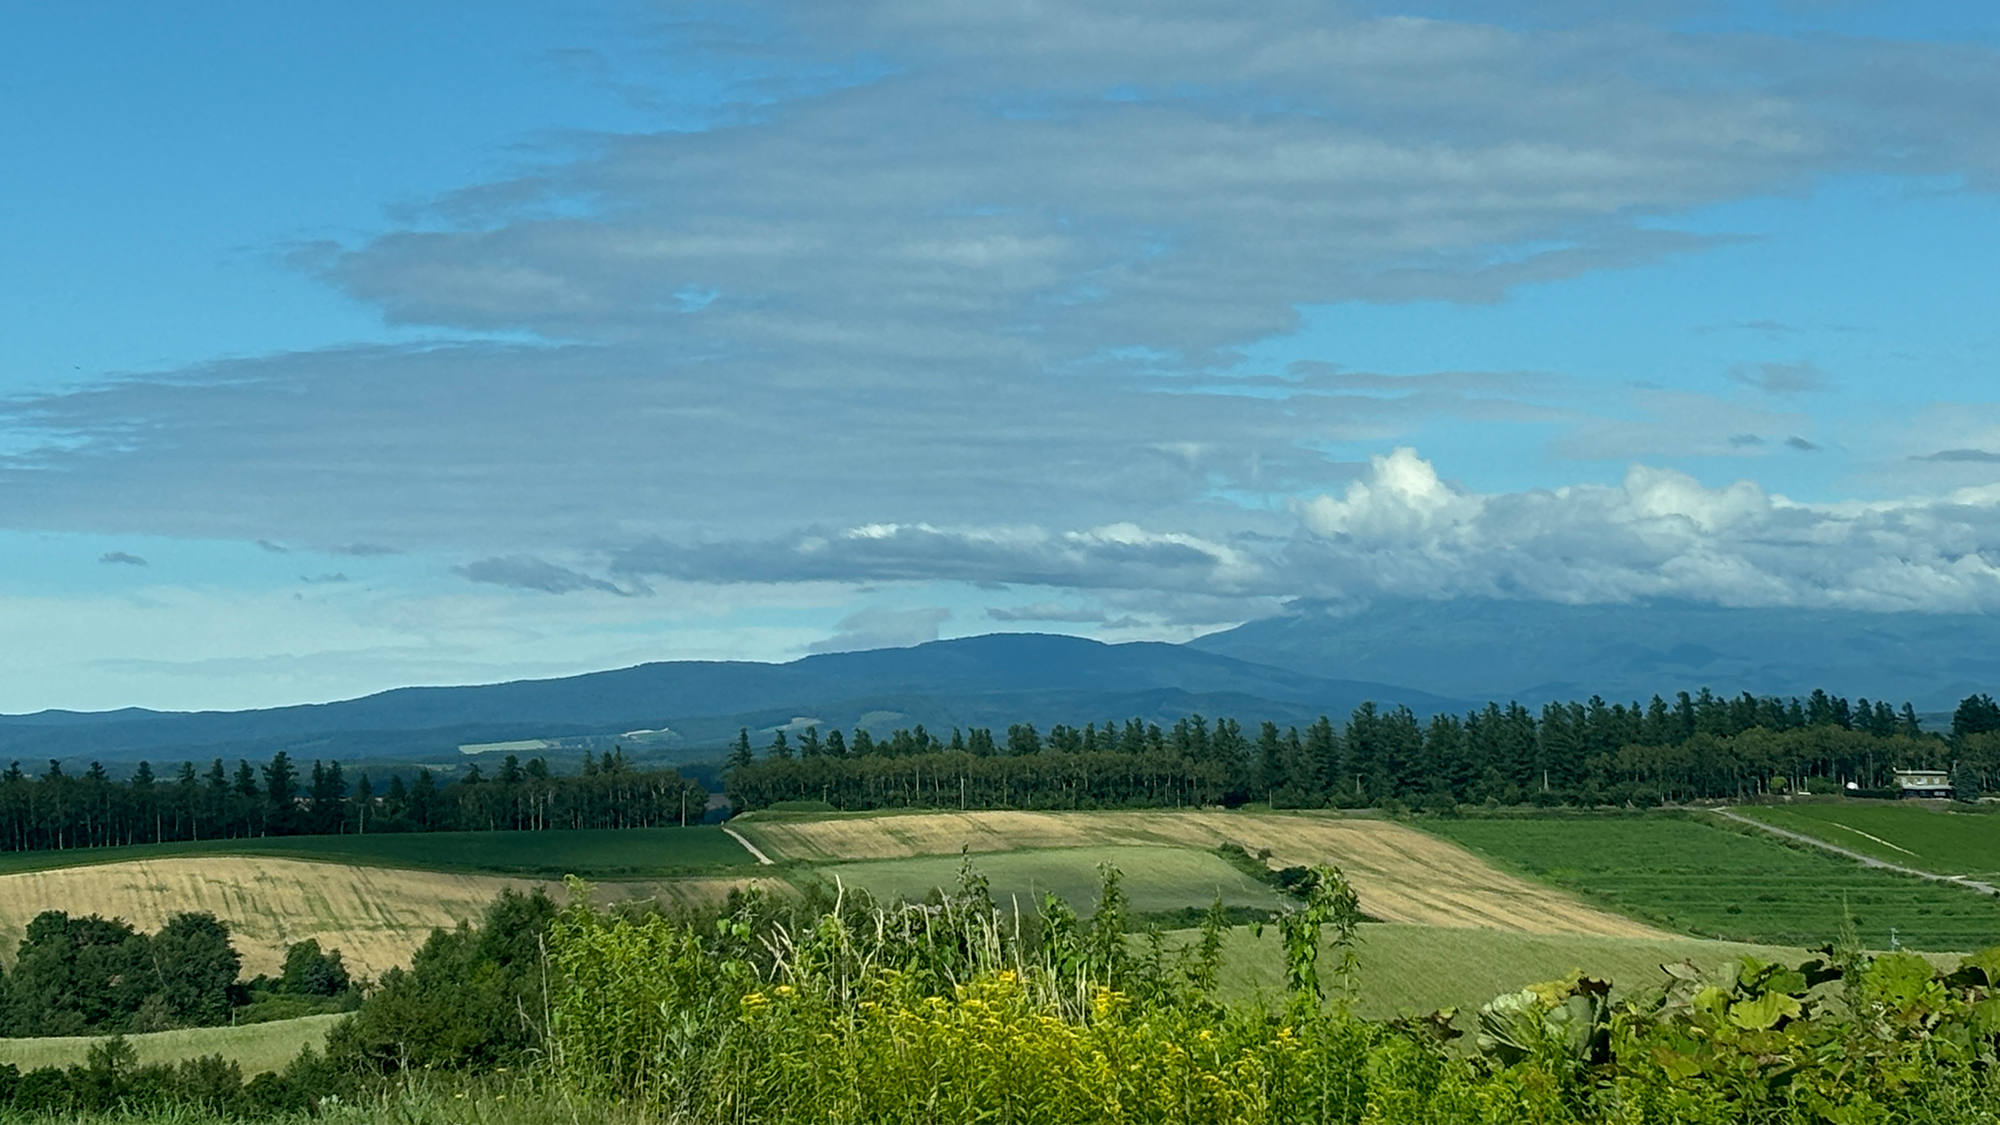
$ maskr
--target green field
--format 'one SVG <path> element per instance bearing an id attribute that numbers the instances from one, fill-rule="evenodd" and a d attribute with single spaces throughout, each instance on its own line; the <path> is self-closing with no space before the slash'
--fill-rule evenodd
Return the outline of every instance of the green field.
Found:
<path id="1" fill-rule="evenodd" d="M 1118 868 L 1135 912 L 1150 913 L 1207 907 L 1219 893 L 1226 906 L 1275 911 L 1281 903 L 1277 892 L 1207 851 L 1153 846 L 1099 846 L 1084 848 L 1053 848 L 982 854 L 973 858 L 974 869 L 989 880 L 995 899 L 1005 907 L 1016 897 L 1024 912 L 1033 909 L 1043 893 L 1054 892 L 1084 914 L 1094 909 L 1100 882 L 1098 864 L 1110 863 Z M 957 885 L 960 858 L 933 856 L 824 865 L 815 869 L 822 877 L 865 889 L 879 898 L 902 897 L 919 900 L 933 888 Z"/>
<path id="2" fill-rule="evenodd" d="M 117 847 L 0 853 L 0 874 L 163 858 L 212 855 L 250 855 L 407 869 L 557 878 L 570 874 L 599 879 L 664 876 L 741 870 L 757 867 L 755 859 L 717 826 L 520 832 L 499 831 L 260 837 Z"/>
<path id="3" fill-rule="evenodd" d="M 1713 970 L 1731 958 L 1749 954 L 1765 960 L 1798 960 L 1806 956 L 1801 949 L 1719 942 L 1691 938 L 1651 939 L 1529 934 L 1396 924 L 1362 924 L 1355 949 L 1358 961 L 1357 1012 L 1373 1019 L 1454 1007 L 1468 1013 L 1494 997 L 1540 981 L 1556 979 L 1578 969 L 1612 982 L 1617 995 L 1664 984 L 1663 964 L 1690 961 L 1703 970 Z M 1225 949 L 1220 987 L 1225 999 L 1240 1001 L 1260 992 L 1270 998 L 1283 994 L 1283 962 L 1276 931 L 1268 928 L 1260 939 L 1246 927 L 1233 930 Z M 1175 942 L 1195 941 L 1195 931 L 1176 931 Z"/>
<path id="4" fill-rule="evenodd" d="M 330 1028 L 346 1016 L 339 1013 L 233 1027 L 199 1028 L 130 1035 L 126 1040 L 134 1047 L 141 1064 L 170 1063 L 208 1055 L 220 1055 L 239 1064 L 245 1076 L 282 1069 L 307 1045 L 319 1050 Z M 101 1038 L 83 1037 L 0 1038 L 0 1064 L 11 1063 L 24 1071 L 44 1067 L 66 1067 L 84 1063 L 88 1052 Z"/>
<path id="5" fill-rule="evenodd" d="M 1893 928 L 1900 944 L 1915 949 L 1966 951 L 2000 943 L 2000 904 L 1978 893 L 1861 866 L 1837 856 L 1755 835 L 1754 830 L 1730 831 L 1687 816 L 1634 814 L 1627 816 L 1553 816 L 1427 821 L 1424 827 L 1502 865 L 1540 878 L 1605 906 L 1667 928 L 1699 936 L 1790 946 L 1813 946 L 1838 937 L 1844 903 L 1853 916 L 1864 944 L 1887 948 Z"/>
<path id="6" fill-rule="evenodd" d="M 1814 836 L 1841 847 L 1890 862 L 1943 875 L 1962 875 L 1989 880 L 2000 877 L 2000 815 L 1940 811 L 1910 803 L 1840 801 L 1737 808 L 1737 812 L 1773 825 Z"/>

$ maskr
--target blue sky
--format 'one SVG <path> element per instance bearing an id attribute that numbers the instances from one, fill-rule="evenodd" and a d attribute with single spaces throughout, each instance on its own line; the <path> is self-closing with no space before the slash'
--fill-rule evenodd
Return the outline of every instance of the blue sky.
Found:
<path id="1" fill-rule="evenodd" d="M 1094 0 L 1066 6 L 873 0 L 840 10 L 805 4 L 65 5 L 15 15 L 0 46 L 0 227 L 9 268 L 0 271 L 0 709 L 247 706 L 342 697 L 401 684 L 475 682 L 684 657 L 769 658 L 1010 628 L 1177 640 L 1318 598 L 1512 596 L 1572 602 L 1656 598 L 1954 613 L 2000 607 L 2000 395 L 1994 392 L 2000 18 L 1977 4 L 1662 0 L 1624 5 L 1482 3 L 1241 5 Z"/>

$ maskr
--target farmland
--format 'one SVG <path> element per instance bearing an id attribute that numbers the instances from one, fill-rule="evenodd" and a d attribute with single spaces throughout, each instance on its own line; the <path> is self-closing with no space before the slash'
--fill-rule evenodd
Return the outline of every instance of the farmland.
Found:
<path id="1" fill-rule="evenodd" d="M 1781 960 L 1835 934 L 1844 895 L 1870 944 L 1885 945 L 1889 925 L 1913 948 L 1970 949 L 2000 938 L 2000 909 L 1974 894 L 1861 868 L 1851 862 L 1677 816 L 1536 816 L 1401 823 L 1369 816 L 1241 810 L 748 815 L 733 825 L 781 864 L 760 869 L 746 850 L 717 830 L 296 837 L 12 858 L 0 881 L 0 948 L 10 951 L 32 914 L 53 905 L 154 926 L 175 910 L 211 910 L 230 923 L 248 975 L 275 970 L 286 943 L 314 936 L 369 977 L 404 963 L 432 928 L 475 917 L 502 887 L 555 886 L 540 873 L 571 870 L 595 877 L 599 902 L 630 898 L 715 903 L 733 887 L 822 878 L 891 898 L 956 884 L 963 849 L 1005 909 L 1052 891 L 1087 913 L 1096 897 L 1102 863 L 1118 867 L 1135 913 L 1162 919 L 1213 900 L 1258 913 L 1282 908 L 1285 897 L 1217 852 L 1238 846 L 1276 866 L 1334 862 L 1348 874 L 1371 918 L 1358 932 L 1357 1012 L 1371 1019 L 1452 1006 L 1467 1011 L 1501 993 L 1580 970 L 1632 991 L 1661 982 L 1660 964 L 1688 960 L 1709 969 L 1740 953 Z M 312 1017 L 272 1024 L 132 1037 L 145 1061 L 220 1052 L 252 1071 L 277 1066 L 339 1017 Z M 1283 990 L 1283 956 L 1276 932 L 1237 927 L 1226 935 L 1220 984 L 1225 999 L 1274 998 Z M 75 1063 L 90 1039 L 8 1040 L 0 1059 L 26 1066 Z M 1189 931 L 1169 931 L 1170 944 L 1192 940 Z"/>
<path id="2" fill-rule="evenodd" d="M 1186 810 L 1161 811 L 928 813 L 804 818 L 742 818 L 738 828 L 775 857 L 813 865 L 932 856 L 956 856 L 962 848 L 977 854 L 1032 849 L 1134 847 L 1208 850 L 1226 844 L 1269 853 L 1269 862 L 1280 867 L 1331 862 L 1340 866 L 1360 896 L 1363 910 L 1380 920 L 1414 924 L 1484 928 L 1533 933 L 1576 933 L 1634 937 L 1664 937 L 1658 930 L 1624 916 L 1590 907 L 1571 896 L 1496 868 L 1461 848 L 1403 825 L 1377 819 L 1337 815 Z M 1199 892 L 1190 905 L 1205 905 L 1209 892 Z"/>
<path id="3" fill-rule="evenodd" d="M 1427 821 L 1426 828 L 1504 866 L 1569 890 L 1593 902 L 1686 934 L 1804 947 L 1836 938 L 1844 907 L 1851 912 L 1864 944 L 1887 948 L 1893 931 L 1901 945 L 1928 950 L 1971 950 L 2000 942 L 2000 909 L 1992 899 L 1964 890 L 1860 866 L 1840 857 L 1674 815 L 1512 817 Z"/>
<path id="4" fill-rule="evenodd" d="M 1893 863 L 1945 875 L 1961 875 L 1989 881 L 2000 874 L 2000 815 L 1941 811 L 1907 803 L 1831 801 L 1772 806 L 1747 806 L 1736 809 L 1741 814 L 1783 828 L 1807 834 L 1852 851 Z"/>

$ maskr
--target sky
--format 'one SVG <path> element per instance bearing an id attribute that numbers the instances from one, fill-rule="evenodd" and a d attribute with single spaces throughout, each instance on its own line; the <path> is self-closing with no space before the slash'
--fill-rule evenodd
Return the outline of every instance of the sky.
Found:
<path id="1" fill-rule="evenodd" d="M 1212 4 L 1203 0 L 858 0 L 850 4 L 521 0 L 170 5 L 104 2 L 23 8 L 0 49 L 0 709 L 234 708 L 343 698 L 391 687 L 559 675 L 662 659 L 775 659 L 1012 629 L 1176 642 L 1318 599 L 1502 597 L 1576 604 L 1654 599 L 1952 614 L 2000 610 L 2000 285 L 2000 11 L 1987 4 L 1850 0 Z"/>

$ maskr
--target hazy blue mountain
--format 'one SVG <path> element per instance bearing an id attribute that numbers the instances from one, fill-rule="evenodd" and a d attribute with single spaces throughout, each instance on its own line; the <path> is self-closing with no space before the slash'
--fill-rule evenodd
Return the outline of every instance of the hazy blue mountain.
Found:
<path id="1" fill-rule="evenodd" d="M 1457 698 L 1518 698 L 1526 702 L 1590 697 L 1624 700 L 1708 687 L 1720 693 L 1804 694 L 1819 686 L 1844 695 L 1913 702 L 1920 711 L 1948 710 L 1970 692 L 2000 690 L 2000 617 L 1771 608 L 1737 609 L 1677 602 L 1579 606 L 1463 598 L 1453 601 L 1379 600 L 1361 607 L 1299 602 L 1290 613 L 1194 640 L 1188 647 L 1328 678 L 1390 682 Z"/>
<path id="2" fill-rule="evenodd" d="M 0 718 L 0 757 L 40 761 L 264 757 L 281 748 L 303 757 L 423 759 L 454 755 L 459 744 L 599 735 L 670 727 L 678 735 L 668 744 L 691 749 L 721 746 L 741 725 L 764 731 L 799 719 L 882 730 L 921 722 L 931 729 L 1032 721 L 1040 725 L 1139 716 L 1169 722 L 1189 712 L 1297 722 L 1325 713 L 1343 715 L 1364 699 L 1407 704 L 1423 712 L 1462 707 L 1462 701 L 1377 683 L 1342 681 L 1175 645 L 1152 643 L 1110 645 L 1066 636 L 1000 634 L 900 648 L 814 656 L 784 664 L 741 662 L 665 662 L 578 676 L 477 686 L 402 688 L 344 702 L 233 712 L 42 713 Z"/>

